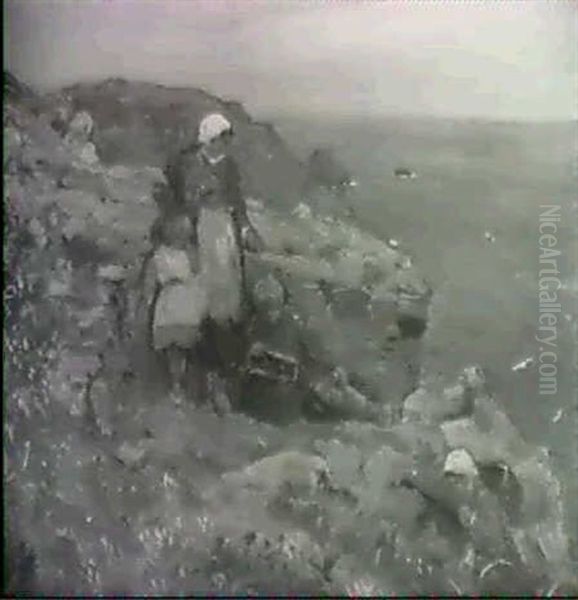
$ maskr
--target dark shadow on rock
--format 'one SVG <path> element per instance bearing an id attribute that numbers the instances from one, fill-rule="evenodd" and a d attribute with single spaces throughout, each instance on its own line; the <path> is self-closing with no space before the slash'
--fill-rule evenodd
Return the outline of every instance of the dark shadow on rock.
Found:
<path id="1" fill-rule="evenodd" d="M 505 466 L 497 465 L 479 465 L 478 469 L 482 482 L 490 491 L 496 495 L 500 503 L 514 526 L 521 524 L 522 516 L 523 489 L 515 475 Z"/>
<path id="2" fill-rule="evenodd" d="M 414 316 L 403 315 L 398 318 L 397 322 L 401 335 L 401 337 L 405 339 L 409 338 L 414 339 L 418 339 L 422 337 L 427 327 L 427 322 L 425 318 L 416 317 Z"/>

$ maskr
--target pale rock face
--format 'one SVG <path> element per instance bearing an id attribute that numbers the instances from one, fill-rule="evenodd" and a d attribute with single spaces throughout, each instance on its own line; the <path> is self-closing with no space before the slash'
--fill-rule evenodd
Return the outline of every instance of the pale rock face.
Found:
<path id="1" fill-rule="evenodd" d="M 328 377 L 322 380 L 312 387 L 317 397 L 317 403 L 322 410 L 344 415 L 356 419 L 364 420 L 376 417 L 376 407 L 369 402 L 366 397 L 350 385 L 347 379 L 347 376 L 343 369 L 338 368 Z"/>
<path id="2" fill-rule="evenodd" d="M 422 387 L 419 388 L 404 400 L 403 417 L 403 422 L 414 421 L 419 421 L 429 423 L 440 423 L 444 421 L 449 421 L 467 415 L 471 412 L 471 403 L 462 384 L 458 383 L 443 390 L 441 394 L 426 389 Z"/>
<path id="3" fill-rule="evenodd" d="M 264 204 L 263 200 L 257 198 L 249 197 L 245 199 L 246 207 L 247 205 L 248 210 L 253 211 L 260 211 L 264 210 Z"/>
<path id="4" fill-rule="evenodd" d="M 484 373 L 479 367 L 475 366 L 469 366 L 464 369 L 460 380 L 466 388 L 471 389 L 477 391 L 482 391 L 486 383 Z"/>
<path id="5" fill-rule="evenodd" d="M 293 213 L 295 216 L 301 219 L 306 219 L 311 218 L 312 214 L 311 208 L 306 204 L 305 203 L 301 203 L 294 209 Z"/>
<path id="6" fill-rule="evenodd" d="M 75 115 L 69 124 L 69 132 L 72 136 L 82 138 L 86 140 L 92 133 L 94 126 L 93 120 L 90 114 L 85 111 L 81 111 L 75 114 Z"/>
<path id="7" fill-rule="evenodd" d="M 414 421 L 429 421 L 429 413 L 428 406 L 432 400 L 430 395 L 424 388 L 420 388 L 406 398 L 403 409 L 403 423 Z"/>
<path id="8" fill-rule="evenodd" d="M 84 145 L 80 151 L 79 156 L 80 160 L 85 163 L 89 165 L 96 165 L 99 161 L 94 144 L 89 142 Z"/>
<path id="9" fill-rule="evenodd" d="M 472 456 L 464 449 L 457 449 L 452 451 L 447 455 L 444 467 L 444 474 L 463 476 L 472 479 L 478 475 L 478 471 Z"/>
<path id="10" fill-rule="evenodd" d="M 95 145 L 89 141 L 94 128 L 94 123 L 91 115 L 84 110 L 75 114 L 68 126 L 68 131 L 64 139 L 65 144 L 73 155 L 73 163 L 77 168 L 88 167 L 94 167 L 99 164 L 99 158 L 96 151 Z"/>

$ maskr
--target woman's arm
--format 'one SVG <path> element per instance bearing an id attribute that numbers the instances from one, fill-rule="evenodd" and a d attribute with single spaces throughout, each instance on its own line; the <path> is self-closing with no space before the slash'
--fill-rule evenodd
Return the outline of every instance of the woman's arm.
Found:
<path id="1" fill-rule="evenodd" d="M 258 251 L 262 249 L 264 245 L 261 237 L 250 221 L 247 212 L 246 204 L 241 189 L 241 177 L 237 166 L 235 162 L 231 157 L 227 157 L 224 166 L 225 192 L 229 206 L 231 207 L 232 215 L 240 247 L 252 251 Z"/>

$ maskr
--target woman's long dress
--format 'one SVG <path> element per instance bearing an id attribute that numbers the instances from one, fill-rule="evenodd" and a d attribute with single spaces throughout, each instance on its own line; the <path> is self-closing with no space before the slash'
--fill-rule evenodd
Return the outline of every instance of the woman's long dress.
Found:
<path id="1" fill-rule="evenodd" d="M 207 315 L 219 324 L 225 325 L 230 321 L 236 322 L 240 319 L 241 311 L 241 299 L 242 281 L 240 256 L 231 211 L 225 207 L 219 206 L 202 206 L 199 212 L 197 228 L 198 239 L 199 262 L 201 269 L 201 277 L 207 293 Z"/>

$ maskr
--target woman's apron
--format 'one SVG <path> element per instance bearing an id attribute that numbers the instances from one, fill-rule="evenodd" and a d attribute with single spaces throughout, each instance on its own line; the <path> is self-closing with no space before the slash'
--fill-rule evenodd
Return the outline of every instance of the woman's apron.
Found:
<path id="1" fill-rule="evenodd" d="M 201 275 L 207 294 L 208 307 L 207 312 L 218 324 L 225 324 L 230 321 L 238 321 L 241 314 L 241 290 L 242 278 L 239 251 L 236 240 L 231 213 L 227 208 L 221 207 L 204 206 L 200 209 L 197 227 L 198 239 L 199 262 L 201 270 Z"/>

